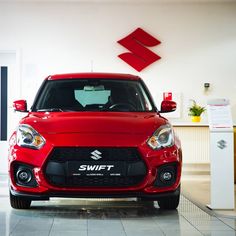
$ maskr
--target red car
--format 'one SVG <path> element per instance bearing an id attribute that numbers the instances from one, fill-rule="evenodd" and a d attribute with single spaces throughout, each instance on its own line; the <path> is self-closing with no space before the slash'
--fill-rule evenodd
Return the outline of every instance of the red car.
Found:
<path id="1" fill-rule="evenodd" d="M 143 81 L 137 76 L 125 74 L 99 73 L 79 73 L 75 74 L 63 74 L 50 76 L 45 79 L 37 94 L 34 103 L 28 112 L 26 100 L 19 100 L 14 102 L 15 111 L 27 112 L 10 139 L 9 157 L 10 193 L 10 203 L 13 208 L 26 209 L 30 207 L 32 200 L 48 200 L 52 197 L 123 197 L 136 197 L 141 200 L 157 201 L 161 209 L 174 209 L 178 207 L 180 194 L 180 184 L 182 160 L 182 155 L 180 143 L 167 119 L 163 118 L 159 113 L 175 111 L 176 103 L 172 101 L 163 101 L 159 112 L 158 111 L 148 90 Z"/>

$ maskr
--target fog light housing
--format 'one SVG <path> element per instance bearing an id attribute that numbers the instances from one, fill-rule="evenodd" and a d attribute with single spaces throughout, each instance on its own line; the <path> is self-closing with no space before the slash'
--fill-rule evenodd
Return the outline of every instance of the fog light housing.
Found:
<path id="1" fill-rule="evenodd" d="M 14 163 L 13 167 L 14 173 L 14 177 L 16 184 L 20 186 L 31 187 L 36 187 L 37 185 L 33 171 L 33 167 L 30 166 L 22 163 Z"/>
<path id="2" fill-rule="evenodd" d="M 160 166 L 157 170 L 157 176 L 154 182 L 154 186 L 157 187 L 166 187 L 171 186 L 176 182 L 177 172 L 177 164 L 175 163 L 171 163 L 173 164 L 168 164 Z"/>
<path id="3" fill-rule="evenodd" d="M 162 173 L 161 171 L 160 177 L 162 182 L 170 181 L 172 179 L 173 175 L 171 172 L 167 171 L 163 171 Z"/>
<path id="4" fill-rule="evenodd" d="M 32 178 L 32 174 L 30 170 L 28 169 L 19 169 L 16 174 L 17 180 L 22 183 L 28 183 L 30 182 Z"/>

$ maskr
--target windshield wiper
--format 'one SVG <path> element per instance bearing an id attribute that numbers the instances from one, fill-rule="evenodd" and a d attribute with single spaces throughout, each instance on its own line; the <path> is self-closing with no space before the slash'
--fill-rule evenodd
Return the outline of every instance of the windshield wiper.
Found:
<path id="1" fill-rule="evenodd" d="M 38 109 L 37 112 L 54 112 L 55 111 L 64 112 L 64 110 L 60 108 L 50 108 L 46 109 Z"/>

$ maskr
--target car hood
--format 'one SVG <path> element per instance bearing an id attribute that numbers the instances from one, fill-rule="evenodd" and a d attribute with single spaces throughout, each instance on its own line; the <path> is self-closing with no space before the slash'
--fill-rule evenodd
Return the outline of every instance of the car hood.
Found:
<path id="1" fill-rule="evenodd" d="M 164 118 L 159 116 L 159 114 L 150 112 L 141 113 L 137 113 L 107 112 L 37 112 L 33 112 L 28 114 L 28 116 L 23 119 L 21 123 L 30 125 L 41 134 L 46 133 L 50 134 L 63 133 L 84 133 L 88 134 L 105 133 L 120 134 L 124 133 L 133 134 L 152 134 L 159 126 L 164 124 L 167 122 Z"/>

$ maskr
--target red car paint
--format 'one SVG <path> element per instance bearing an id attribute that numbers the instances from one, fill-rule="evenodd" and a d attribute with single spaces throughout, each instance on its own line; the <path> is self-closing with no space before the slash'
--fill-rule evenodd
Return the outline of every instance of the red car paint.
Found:
<path id="1" fill-rule="evenodd" d="M 19 199 L 37 200 L 37 195 L 39 199 L 46 199 L 54 196 L 69 197 L 91 196 L 91 191 L 94 196 L 100 197 L 113 196 L 150 198 L 154 200 L 159 200 L 159 196 L 170 196 L 178 190 L 180 186 L 182 159 L 181 145 L 179 140 L 175 135 L 173 146 L 162 148 L 154 151 L 146 142 L 158 128 L 169 123 L 166 119 L 161 116 L 156 110 L 144 111 L 72 111 L 68 112 L 48 111 L 37 111 L 33 109 L 19 123 L 29 125 L 41 135 L 45 139 L 45 144 L 39 149 L 34 149 L 17 145 L 17 132 L 13 133 L 10 140 L 9 157 L 8 156 L 9 164 L 10 186 L 11 197 L 15 197 Z M 111 148 L 118 150 L 121 148 L 135 148 L 146 167 L 146 173 L 143 179 L 137 184 L 129 186 L 77 186 L 61 186 L 53 184 L 49 181 L 45 173 L 47 164 L 50 156 L 54 149 L 60 147 L 75 148 L 75 150 L 88 147 L 98 151 L 102 149 Z M 94 73 L 81 73 L 77 74 L 70 74 L 56 75 L 47 77 L 45 81 L 92 79 L 102 78 L 103 79 L 141 82 L 140 77 L 123 74 Z M 165 186 L 154 186 L 154 182 L 157 181 L 157 177 L 158 168 L 170 164 L 174 164 L 176 169 L 175 178 L 172 184 Z M 24 184 L 19 184 L 16 176 L 15 163 L 18 165 L 25 164 L 31 167 L 35 181 L 35 186 L 24 186 Z M 165 112 L 171 110 L 165 102 L 164 107 Z M 16 208 L 21 208 L 18 203 L 17 207 L 13 202 L 12 206 Z M 94 165 L 101 162 L 93 161 Z M 19 105 L 25 109 L 24 105 Z"/>

